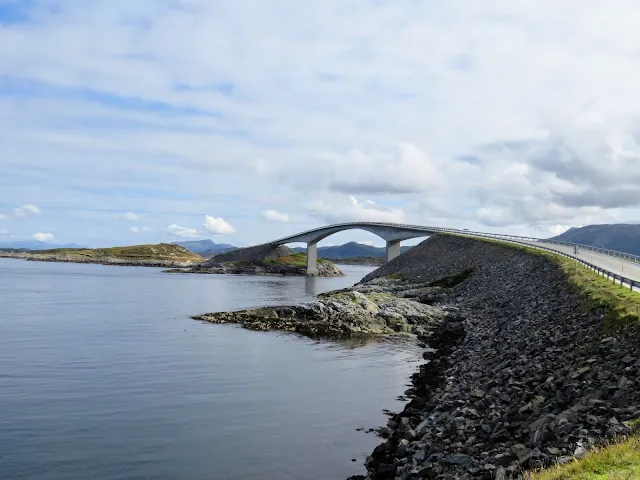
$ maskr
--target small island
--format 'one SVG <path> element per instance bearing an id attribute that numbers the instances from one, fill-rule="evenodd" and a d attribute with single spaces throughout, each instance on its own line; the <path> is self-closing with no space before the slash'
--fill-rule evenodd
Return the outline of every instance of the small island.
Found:
<path id="1" fill-rule="evenodd" d="M 166 270 L 170 273 L 223 274 L 266 275 L 276 275 L 295 276 L 306 275 L 306 255 L 300 252 L 296 252 L 285 246 L 275 246 L 266 244 L 235 250 L 231 252 L 217 255 L 199 264 L 187 269 L 176 269 Z M 342 276 L 345 274 L 331 262 L 325 259 L 318 259 L 317 266 L 317 276 L 327 277 Z"/>
<path id="2" fill-rule="evenodd" d="M 142 245 L 92 249 L 76 248 L 61 248 L 48 250 L 21 252 L 0 251 L 0 257 L 22 259 L 30 261 L 62 262 L 69 263 L 87 263 L 109 265 L 158 267 L 192 267 L 206 260 L 202 257 L 178 245 L 162 244 Z"/>

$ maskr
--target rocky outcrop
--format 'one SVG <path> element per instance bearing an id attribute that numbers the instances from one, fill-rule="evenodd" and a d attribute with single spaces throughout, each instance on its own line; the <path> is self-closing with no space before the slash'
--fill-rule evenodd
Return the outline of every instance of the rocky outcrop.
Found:
<path id="1" fill-rule="evenodd" d="M 237 250 L 216 256 L 188 270 L 168 270 L 169 273 L 227 274 L 258 275 L 278 275 L 299 276 L 306 275 L 305 254 L 297 253 L 285 246 L 275 246 L 266 244 Z M 343 272 L 331 262 L 320 259 L 317 264 L 317 276 L 327 277 L 344 276 Z"/>
<path id="2" fill-rule="evenodd" d="M 168 273 L 186 273 L 209 274 L 228 274 L 251 275 L 273 275 L 296 276 L 302 276 L 306 275 L 306 266 L 286 263 L 257 261 L 253 262 L 239 261 L 237 262 L 213 263 L 208 266 L 201 264 L 187 270 L 169 270 Z M 345 274 L 336 266 L 330 262 L 318 262 L 317 267 L 318 272 L 317 276 L 326 277 L 342 276 Z"/>
<path id="3" fill-rule="evenodd" d="M 569 285 L 558 265 L 539 255 L 533 255 L 498 244 L 450 236 L 435 236 L 363 279 L 366 284 L 379 281 L 390 275 L 403 278 L 405 282 L 433 282 L 445 277 L 452 279 L 437 297 L 423 300 L 458 309 L 459 315 L 451 325 L 421 339 L 431 347 L 424 355 L 429 361 L 412 377 L 413 388 L 407 392 L 411 399 L 404 411 L 392 416 L 387 429 L 388 439 L 374 451 L 366 463 L 370 479 L 458 478 L 463 479 L 520 478 L 522 472 L 583 456 L 591 446 L 603 440 L 630 433 L 629 421 L 640 417 L 640 335 L 636 326 L 628 325 L 617 330 L 604 328 L 605 310 L 596 307 Z"/>
<path id="4" fill-rule="evenodd" d="M 194 318 L 214 323 L 235 323 L 254 330 L 279 330 L 292 331 L 311 336 L 365 334 L 384 334 L 405 333 L 424 334 L 436 326 L 446 316 L 446 311 L 438 307 L 423 304 L 409 298 L 400 298 L 385 292 L 378 286 L 373 286 L 327 293 L 319 296 L 316 301 L 292 306 L 270 307 L 231 312 L 205 314 Z"/>

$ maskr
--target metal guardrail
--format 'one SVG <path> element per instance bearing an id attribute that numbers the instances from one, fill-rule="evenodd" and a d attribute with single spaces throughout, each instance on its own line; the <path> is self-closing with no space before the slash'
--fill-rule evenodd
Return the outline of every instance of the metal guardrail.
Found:
<path id="1" fill-rule="evenodd" d="M 507 240 L 511 243 L 539 249 L 551 252 L 551 253 L 571 259 L 583 265 L 597 273 L 610 279 L 615 284 L 619 281 L 620 286 L 629 285 L 630 291 L 632 291 L 636 287 L 640 287 L 640 282 L 628 278 L 602 268 L 584 260 L 569 254 L 550 248 L 538 245 L 533 245 L 521 241 L 513 240 Z M 474 234 L 469 236 L 475 236 Z"/>
<path id="2" fill-rule="evenodd" d="M 282 238 L 271 243 L 282 243 L 287 240 L 311 233 L 326 229 L 346 227 L 370 226 L 379 227 L 393 227 L 427 233 L 451 233 L 469 236 L 502 240 L 506 240 L 510 242 L 549 251 L 573 260 L 616 282 L 619 281 L 621 286 L 627 283 L 632 291 L 636 287 L 640 287 L 640 283 L 597 266 L 572 255 L 554 249 L 539 245 L 532 245 L 526 242 L 533 242 L 537 244 L 546 244 L 559 245 L 581 249 L 617 258 L 627 259 L 640 264 L 640 256 L 607 249 L 569 242 L 514 235 L 479 232 L 449 228 L 375 222 L 346 222 L 309 230 L 295 235 Z"/>

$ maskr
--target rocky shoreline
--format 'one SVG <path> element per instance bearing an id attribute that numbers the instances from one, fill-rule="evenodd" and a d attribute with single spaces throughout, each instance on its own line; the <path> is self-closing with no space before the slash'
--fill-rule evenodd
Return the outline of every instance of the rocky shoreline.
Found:
<path id="1" fill-rule="evenodd" d="M 569 284 L 559 266 L 543 256 L 533 255 L 502 245 L 465 238 L 441 235 L 431 238 L 377 270 L 353 288 L 320 296 L 317 301 L 302 305 L 203 315 L 196 318 L 217 323 L 241 323 L 245 328 L 290 330 L 312 336 L 327 333 L 414 333 L 425 348 L 425 363 L 412 378 L 412 387 L 406 392 L 410 401 L 402 412 L 393 415 L 382 432 L 386 439 L 366 461 L 367 476 L 356 476 L 351 479 L 494 479 L 521 478 L 526 471 L 573 460 L 601 442 L 629 434 L 634 420 L 640 419 L 640 327 L 634 324 L 605 325 L 606 309 L 596 305 Z"/>
<path id="2" fill-rule="evenodd" d="M 198 265 L 188 269 L 172 269 L 165 271 L 169 273 L 219 274 L 257 275 L 306 276 L 306 266 L 282 263 L 252 262 L 239 261 L 235 262 L 214 263 Z M 344 273 L 331 262 L 319 262 L 317 267 L 318 271 L 317 276 L 327 277 L 344 276 Z"/>
<path id="3" fill-rule="evenodd" d="M 233 323 L 254 330 L 276 330 L 291 331 L 310 336 L 339 336 L 355 334 L 383 335 L 388 334 L 406 334 L 423 335 L 437 327 L 448 313 L 445 309 L 419 302 L 412 298 L 403 298 L 395 295 L 407 294 L 409 291 L 425 293 L 430 287 L 411 286 L 408 290 L 393 284 L 397 282 L 382 280 L 363 286 L 321 294 L 316 301 L 290 306 L 267 307 L 231 312 L 207 313 L 192 318 L 218 324 Z"/>
<path id="4" fill-rule="evenodd" d="M 0 258 L 7 258 L 20 259 L 30 261 L 69 263 L 96 264 L 118 266 L 162 267 L 167 268 L 182 268 L 191 267 L 198 264 L 194 261 L 183 261 L 156 259 L 137 259 L 112 257 L 108 256 L 104 257 L 91 257 L 56 253 L 54 254 L 28 253 L 9 253 L 0 251 Z"/>

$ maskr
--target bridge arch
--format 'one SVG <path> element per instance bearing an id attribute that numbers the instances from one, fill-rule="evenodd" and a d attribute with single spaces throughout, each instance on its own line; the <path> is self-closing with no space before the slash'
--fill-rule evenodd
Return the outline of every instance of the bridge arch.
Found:
<path id="1" fill-rule="evenodd" d="M 413 238 L 428 236 L 437 232 L 427 227 L 368 222 L 354 222 L 333 225 L 309 230 L 293 236 L 283 238 L 270 242 L 273 245 L 281 245 L 289 243 L 307 243 L 307 275 L 317 275 L 317 245 L 319 241 L 341 231 L 355 229 L 364 230 L 374 234 L 380 237 L 386 241 L 386 262 L 390 261 L 400 255 L 400 247 L 401 241 Z"/>

